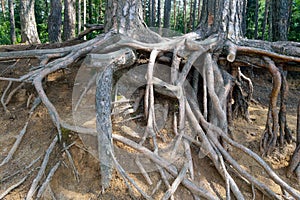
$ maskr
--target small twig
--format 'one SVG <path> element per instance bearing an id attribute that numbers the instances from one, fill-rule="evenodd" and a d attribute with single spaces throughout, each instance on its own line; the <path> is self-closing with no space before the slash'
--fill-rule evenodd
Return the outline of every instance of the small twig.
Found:
<path id="1" fill-rule="evenodd" d="M 141 172 L 143 176 L 149 185 L 152 185 L 153 183 L 150 178 L 150 177 L 146 171 L 142 164 L 139 160 L 139 159 L 138 155 L 135 160 L 136 165 L 137 165 Z"/>
<path id="2" fill-rule="evenodd" d="M 152 190 L 151 195 L 152 196 L 157 192 L 160 187 L 162 183 L 162 180 L 159 180 L 156 185 L 154 189 Z"/>
<path id="3" fill-rule="evenodd" d="M 74 176 L 78 183 L 80 181 L 79 176 L 79 174 L 77 170 L 73 159 L 71 154 L 68 149 L 70 145 L 67 147 L 66 146 L 64 142 L 63 144 L 64 150 L 66 153 L 69 161 L 71 165 Z"/>
<path id="4" fill-rule="evenodd" d="M 9 112 L 4 101 L 4 99 L 6 95 L 6 94 L 10 88 L 12 84 L 12 83 L 11 79 L 8 84 L 1 97 L 1 103 L 6 113 L 8 113 Z"/>
<path id="5" fill-rule="evenodd" d="M 29 108 L 29 106 L 31 102 L 31 100 L 34 96 L 34 94 L 30 94 L 28 98 L 27 97 L 26 108 Z"/>
<path id="6" fill-rule="evenodd" d="M 8 154 L 5 159 L 4 159 L 0 165 L 0 167 L 9 162 L 10 160 L 13 156 L 20 144 L 24 135 L 25 135 L 27 128 L 29 122 L 27 121 L 17 137 L 17 138 L 13 146 L 10 150 Z"/>
<path id="7" fill-rule="evenodd" d="M 148 195 L 137 185 L 133 179 L 128 176 L 128 175 L 122 167 L 118 162 L 113 154 L 112 155 L 112 159 L 114 162 L 116 168 L 126 182 L 126 179 L 137 189 L 140 194 L 142 194 L 143 197 L 148 200 L 152 200 L 152 198 Z"/>
<path id="8" fill-rule="evenodd" d="M 40 188 L 39 187 L 38 193 L 36 199 L 40 199 L 44 192 L 47 186 L 50 182 L 53 176 L 60 165 L 61 163 L 59 160 L 55 165 L 50 171 L 46 179 Z"/>
<path id="9" fill-rule="evenodd" d="M 13 190 L 19 186 L 27 179 L 31 172 L 29 172 L 26 176 L 17 183 L 11 186 L 0 195 L 0 199 L 2 199 Z"/>
<path id="10" fill-rule="evenodd" d="M 94 83 L 95 85 L 97 75 L 99 74 L 97 73 L 96 72 L 88 82 L 86 86 L 85 86 L 83 91 L 80 96 L 75 106 L 74 110 L 77 111 L 78 108 L 80 104 L 84 97 L 92 86 Z"/>
<path id="11" fill-rule="evenodd" d="M 189 165 L 188 161 L 187 163 L 185 163 L 182 169 L 174 181 L 172 185 L 167 191 L 162 198 L 162 200 L 166 200 L 170 198 L 175 192 L 177 189 L 179 185 L 183 180 L 187 172 Z"/>
<path id="12" fill-rule="evenodd" d="M 252 194 L 252 200 L 255 200 L 256 199 L 255 188 L 253 184 L 251 184 Z"/>
<path id="13" fill-rule="evenodd" d="M 9 93 L 7 98 L 5 102 L 5 106 L 6 104 L 7 106 L 10 101 L 12 97 L 19 89 L 25 85 L 25 82 L 23 82 L 20 84 Z"/>
<path id="14" fill-rule="evenodd" d="M 58 136 L 55 136 L 55 137 L 52 142 L 49 146 L 49 147 L 46 151 L 46 153 L 43 160 L 42 165 L 41 165 L 37 175 L 33 181 L 31 186 L 27 194 L 26 199 L 27 200 L 31 200 L 33 196 L 36 191 L 38 184 L 44 174 L 45 170 L 49 160 L 50 155 L 53 150 L 55 146 L 58 141 Z"/>
<path id="15" fill-rule="evenodd" d="M 30 166 L 33 166 L 41 157 L 40 155 L 38 158 L 34 160 L 27 166 L 22 170 L 19 170 L 12 174 L 11 174 L 8 176 L 2 179 L 1 179 L 0 183 L 2 183 L 6 181 L 8 179 L 10 179 L 18 174 L 19 174 L 30 168 L 32 167 Z"/>

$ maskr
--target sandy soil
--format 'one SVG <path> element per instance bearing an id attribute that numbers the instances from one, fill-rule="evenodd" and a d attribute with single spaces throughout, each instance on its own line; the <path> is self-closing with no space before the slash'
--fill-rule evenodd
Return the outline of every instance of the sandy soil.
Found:
<path id="1" fill-rule="evenodd" d="M 68 144 L 73 144 L 69 150 L 74 159 L 74 163 L 77 170 L 79 179 L 78 180 L 74 174 L 66 153 L 62 152 L 62 145 L 57 145 L 51 156 L 46 172 L 60 160 L 62 163 L 46 190 L 42 199 L 56 199 L 65 200 L 70 199 L 77 200 L 100 199 L 134 199 L 138 199 L 142 197 L 130 193 L 120 175 L 114 173 L 111 186 L 105 194 L 101 194 L 100 173 L 100 168 L 97 160 L 88 152 L 76 133 L 63 129 L 63 141 Z M 26 168 L 32 161 L 43 155 L 56 134 L 56 130 L 45 107 L 41 105 L 36 110 L 29 121 L 28 129 L 16 153 L 11 161 L 0 168 L 0 194 L 9 187 L 22 179 L 26 174 L 31 173 L 24 183 L 4 198 L 10 200 L 24 199 L 27 192 L 41 164 L 41 158 L 30 169 Z M 250 75 L 254 83 L 254 99 L 259 103 L 252 103 L 250 109 L 250 116 L 252 123 L 250 124 L 241 119 L 235 120 L 233 136 L 235 140 L 250 148 L 255 152 L 259 154 L 259 141 L 265 125 L 266 119 L 268 96 L 272 84 L 269 77 L 255 70 Z M 12 99 L 8 106 L 10 113 L 5 113 L 1 106 L 0 125 L 0 161 L 2 161 L 8 153 L 20 131 L 28 119 L 28 113 L 29 109 L 26 105 L 28 97 L 35 94 L 32 85 L 25 85 Z M 50 99 L 64 118 L 70 118 L 72 110 L 72 88 L 79 65 L 75 67 L 58 72 L 50 76 L 45 84 L 46 91 Z M 212 166 L 212 162 L 207 158 L 199 158 L 197 149 L 192 149 L 195 163 L 195 179 L 199 180 L 199 184 L 205 187 L 220 198 L 225 198 L 225 191 L 224 184 L 217 172 Z M 291 185 L 300 190 L 295 178 L 287 179 L 285 175 L 285 171 L 295 146 L 294 142 L 278 149 L 265 159 L 279 175 Z M 231 153 L 242 166 L 249 167 L 251 173 L 270 186 L 275 191 L 281 194 L 281 189 L 271 181 L 259 165 L 240 152 L 233 149 Z M 296 118 L 296 108 L 300 93 L 299 77 L 292 77 L 288 79 L 291 84 L 288 105 L 288 122 L 295 138 Z M 151 177 L 154 184 L 150 187 L 139 173 L 130 175 L 150 194 L 158 181 L 158 176 L 157 172 L 151 172 Z M 238 178 L 238 183 L 241 187 L 246 199 L 252 199 L 251 187 Z M 193 199 L 186 188 L 181 187 L 175 194 L 175 199 Z M 0 72 L 7 68 L 12 63 L 0 63 Z M 1 96 L 8 83 L 2 81 L 0 87 Z M 34 65 L 34 61 L 21 61 L 18 65 L 30 64 Z M 256 199 L 263 199 L 262 194 L 256 190 Z M 157 192 L 154 196 L 157 200 L 162 196 L 163 192 Z M 24 73 L 23 69 L 17 68 L 16 76 Z M 162 184 L 161 189 L 166 189 Z M 14 82 L 13 87 L 18 86 Z"/>

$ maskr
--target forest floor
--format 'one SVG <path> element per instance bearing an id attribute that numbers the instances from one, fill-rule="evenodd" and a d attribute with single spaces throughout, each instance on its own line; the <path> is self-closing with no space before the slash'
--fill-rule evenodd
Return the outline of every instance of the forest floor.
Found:
<path id="1" fill-rule="evenodd" d="M 68 199 L 77 200 L 100 199 L 133 199 L 119 174 L 114 172 L 111 186 L 105 193 L 101 195 L 100 174 L 100 168 L 98 162 L 87 150 L 77 134 L 63 129 L 63 140 L 68 144 L 74 144 L 68 149 L 73 157 L 75 166 L 80 179 L 76 180 L 66 154 L 62 152 L 62 146 L 57 145 L 54 152 L 52 152 L 46 173 L 61 159 L 62 163 L 55 174 L 42 199 L 57 199 L 61 200 Z M 9 194 L 3 199 L 12 200 L 24 199 L 41 164 L 43 155 L 56 134 L 56 130 L 45 107 L 41 104 L 35 111 L 30 120 L 27 131 L 21 143 L 12 160 L 0 168 L 0 194 L 24 177 L 33 169 L 30 175 L 24 183 Z M 248 123 L 242 119 L 235 119 L 233 134 L 234 139 L 259 154 L 259 142 L 265 126 L 268 106 L 268 97 L 272 88 L 271 77 L 265 72 L 260 72 L 254 69 L 250 76 L 254 84 L 254 98 L 256 102 L 250 104 L 250 117 L 253 123 Z M 30 108 L 26 104 L 28 96 L 35 93 L 32 85 L 28 84 L 20 89 L 8 105 L 9 114 L 4 112 L 3 108 L 0 108 L 0 161 L 2 161 L 8 153 L 20 131 L 28 119 L 28 112 Z M 49 76 L 45 87 L 48 97 L 55 106 L 63 119 L 72 116 L 72 90 L 79 65 L 55 73 Z M 195 166 L 195 178 L 200 184 L 219 197 L 224 199 L 225 193 L 224 183 L 208 158 L 199 158 L 196 149 L 192 149 Z M 265 159 L 282 178 L 295 188 L 300 190 L 295 178 L 288 179 L 285 174 L 288 163 L 295 147 L 295 142 L 276 149 L 270 156 Z M 288 112 L 287 118 L 289 126 L 295 138 L 296 122 L 296 109 L 300 94 L 300 80 L 299 75 L 295 77 L 287 77 L 290 84 L 289 97 L 287 108 Z M 251 173 L 271 187 L 277 193 L 282 193 L 281 189 L 273 182 L 257 163 L 234 148 L 231 153 L 236 160 L 243 166 L 247 166 L 251 169 Z M 252 193 L 251 186 L 247 185 L 242 179 L 238 179 L 238 183 L 241 187 L 246 199 L 252 199 Z M 154 186 L 148 188 L 146 182 L 140 174 L 132 174 L 133 178 L 150 194 Z M 175 199 L 193 199 L 185 188 L 181 187 L 175 194 Z M 35 60 L 20 61 L 17 65 L 35 65 Z M 8 66 L 12 63 L 0 63 L 0 75 Z M 8 83 L 0 81 L 0 93 L 2 94 Z M 151 171 L 150 175 L 155 183 L 159 177 L 157 173 Z M 29 164 L 40 156 L 42 157 L 29 169 L 25 169 Z M 22 74 L 24 69 L 15 67 L 14 74 Z M 259 191 L 255 190 L 256 199 L 264 199 Z M 158 192 L 153 196 L 157 199 L 162 196 L 163 192 Z"/>

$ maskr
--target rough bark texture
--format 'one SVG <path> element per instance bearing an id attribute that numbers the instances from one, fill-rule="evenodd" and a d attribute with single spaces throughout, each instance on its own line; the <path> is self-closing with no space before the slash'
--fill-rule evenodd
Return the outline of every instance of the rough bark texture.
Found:
<path id="1" fill-rule="evenodd" d="M 143 16 L 143 12 L 141 1 L 137 0 L 125 0 L 113 1 L 107 0 L 106 4 L 105 27 L 105 32 L 112 31 L 118 33 L 130 35 L 132 38 L 137 39 L 142 41 L 151 42 L 158 41 L 160 36 L 152 34 L 149 30 L 144 22 L 142 16 Z"/>
<path id="2" fill-rule="evenodd" d="M 16 34 L 15 29 L 14 10 L 14 0 L 8 0 L 9 9 L 10 19 L 10 36 L 11 44 L 15 44 L 16 42 Z"/>
<path id="3" fill-rule="evenodd" d="M 164 9 L 164 23 L 163 27 L 166 28 L 170 28 L 170 22 L 171 6 L 171 0 L 165 0 Z"/>
<path id="4" fill-rule="evenodd" d="M 63 31 L 63 39 L 64 41 L 69 40 L 75 37 L 76 16 L 76 12 L 75 5 L 76 1 L 74 0 L 65 0 L 64 3 L 64 14 Z"/>
<path id="5" fill-rule="evenodd" d="M 61 0 L 52 0 L 50 1 L 51 7 L 50 14 L 48 20 L 48 33 L 49 41 L 54 43 L 57 42 L 61 42 L 61 33 L 62 15 L 62 5 Z"/>
<path id="6" fill-rule="evenodd" d="M 273 41 L 287 41 L 289 20 L 290 14 L 289 13 L 290 4 L 289 6 L 290 1 L 286 0 L 272 0 L 272 10 L 277 12 L 273 12 L 272 19 L 272 25 L 273 23 L 272 29 L 273 37 Z"/>
<path id="7" fill-rule="evenodd" d="M 36 25 L 36 21 L 34 11 L 34 0 L 21 0 L 20 3 L 20 12 L 21 32 L 21 42 L 32 44 L 40 43 L 40 40 L 38 34 Z"/>
<path id="8" fill-rule="evenodd" d="M 226 34 L 226 37 L 234 41 L 237 41 L 243 36 L 242 31 L 242 21 L 243 17 L 242 17 L 244 9 L 245 3 L 244 1 L 239 1 L 235 0 L 231 1 L 225 0 L 226 1 L 220 0 L 203 0 L 203 3 L 201 13 L 200 23 L 196 32 L 199 33 L 200 37 L 205 38 L 213 34 Z"/>

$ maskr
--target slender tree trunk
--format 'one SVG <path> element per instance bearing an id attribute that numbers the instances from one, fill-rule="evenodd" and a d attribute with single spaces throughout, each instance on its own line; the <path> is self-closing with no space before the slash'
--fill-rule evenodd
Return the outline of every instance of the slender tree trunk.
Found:
<path id="1" fill-rule="evenodd" d="M 89 18 L 88 23 L 92 24 L 93 22 L 93 4 L 92 0 L 89 0 L 88 3 L 89 7 L 88 5 L 88 16 L 89 14 L 88 20 Z"/>
<path id="2" fill-rule="evenodd" d="M 272 5 L 273 14 L 272 16 L 272 20 L 273 28 L 272 26 L 273 37 L 273 41 L 286 41 L 287 39 L 288 31 L 289 13 L 289 9 L 290 7 L 289 2 L 291 1 L 287 0 L 273 0 Z"/>
<path id="3" fill-rule="evenodd" d="M 170 28 L 170 21 L 171 5 L 171 0 L 165 0 L 164 11 L 164 26 L 162 27 L 166 28 Z"/>
<path id="4" fill-rule="evenodd" d="M 156 20 L 156 0 L 151 0 L 152 2 L 152 10 L 151 14 L 152 16 L 152 20 L 151 24 L 153 24 L 150 26 L 155 26 Z"/>
<path id="5" fill-rule="evenodd" d="M 83 30 L 87 29 L 85 28 L 87 15 L 87 9 L 86 8 L 87 2 L 86 1 L 88 0 L 83 0 L 84 7 L 83 16 Z M 86 36 L 84 36 L 85 41 L 86 40 Z"/>
<path id="6" fill-rule="evenodd" d="M 82 23 L 81 17 L 82 9 L 81 4 L 81 0 L 78 0 L 77 16 L 77 27 L 78 35 L 81 31 L 81 26 L 82 28 L 81 21 Z"/>
<path id="7" fill-rule="evenodd" d="M 40 43 L 40 39 L 39 38 L 37 29 L 35 16 L 34 11 L 34 0 L 20 0 L 20 12 L 21 32 L 21 40 L 23 43 L 27 43 L 32 44 Z"/>
<path id="8" fill-rule="evenodd" d="M 194 32 L 195 29 L 195 24 L 197 20 L 196 19 L 196 14 L 197 0 L 194 0 L 193 5 L 192 21 L 192 27 L 191 27 Z"/>
<path id="9" fill-rule="evenodd" d="M 193 0 L 190 0 L 190 6 L 189 4 L 190 8 L 189 19 L 188 31 L 190 31 L 192 29 L 193 17 L 192 18 L 193 12 Z"/>
<path id="10" fill-rule="evenodd" d="M 161 28 L 161 0 L 158 0 L 157 3 L 157 27 L 160 28 Z"/>
<path id="11" fill-rule="evenodd" d="M 257 39 L 258 37 L 258 19 L 259 5 L 259 0 L 256 0 L 255 5 L 255 14 L 254 19 L 255 25 L 254 38 Z"/>
<path id="12" fill-rule="evenodd" d="M 202 3 L 200 3 L 204 0 L 198 0 L 198 10 L 197 19 L 197 23 L 200 23 L 201 11 L 201 7 Z"/>
<path id="13" fill-rule="evenodd" d="M 10 36 L 11 44 L 15 44 L 16 43 L 16 39 L 15 24 L 15 20 L 14 16 L 15 18 L 14 11 L 14 0 L 8 0 L 9 7 L 10 21 Z"/>
<path id="14" fill-rule="evenodd" d="M 273 7 L 272 5 L 274 0 L 269 0 L 270 2 L 269 8 L 271 9 L 269 9 L 268 22 L 269 26 L 268 33 L 268 39 L 269 41 L 273 41 Z"/>
<path id="15" fill-rule="evenodd" d="M 99 18 L 97 20 L 98 23 L 101 23 L 103 19 L 102 5 L 102 2 L 104 1 L 100 0 L 99 3 Z"/>
<path id="16" fill-rule="evenodd" d="M 262 40 L 265 40 L 266 27 L 268 19 L 269 13 L 270 0 L 266 0 L 265 3 L 264 19 L 263 23 L 262 32 Z"/>
<path id="17" fill-rule="evenodd" d="M 53 43 L 56 42 L 61 42 L 61 33 L 62 15 L 62 5 L 61 0 L 51 0 L 50 3 L 51 8 L 50 13 L 48 20 L 48 32 L 49 42 Z"/>
<path id="18" fill-rule="evenodd" d="M 183 0 L 184 7 L 183 10 L 183 16 L 184 20 L 183 18 L 184 24 L 184 33 L 187 33 L 187 2 L 186 1 L 188 0 Z"/>
<path id="19" fill-rule="evenodd" d="M 177 19 L 176 12 L 176 0 L 174 0 L 173 3 L 173 7 L 174 13 L 173 17 L 174 25 L 174 29 L 176 29 L 176 24 L 177 26 L 176 22 L 177 24 L 176 19 Z"/>
<path id="20" fill-rule="evenodd" d="M 152 4 L 153 4 L 152 0 L 149 0 L 148 9 L 149 16 L 148 14 L 149 18 L 149 23 L 148 23 L 150 27 L 154 25 L 152 23 L 153 21 L 153 9 L 152 11 L 153 7 Z"/>
<path id="21" fill-rule="evenodd" d="M 74 0 L 65 0 L 64 3 L 64 12 L 63 37 L 64 41 L 69 40 L 75 37 L 76 16 L 75 2 L 77 2 Z"/>
<path id="22" fill-rule="evenodd" d="M 5 0 L 1 0 L 1 5 L 3 17 L 5 18 L 6 9 L 5 8 Z"/>

